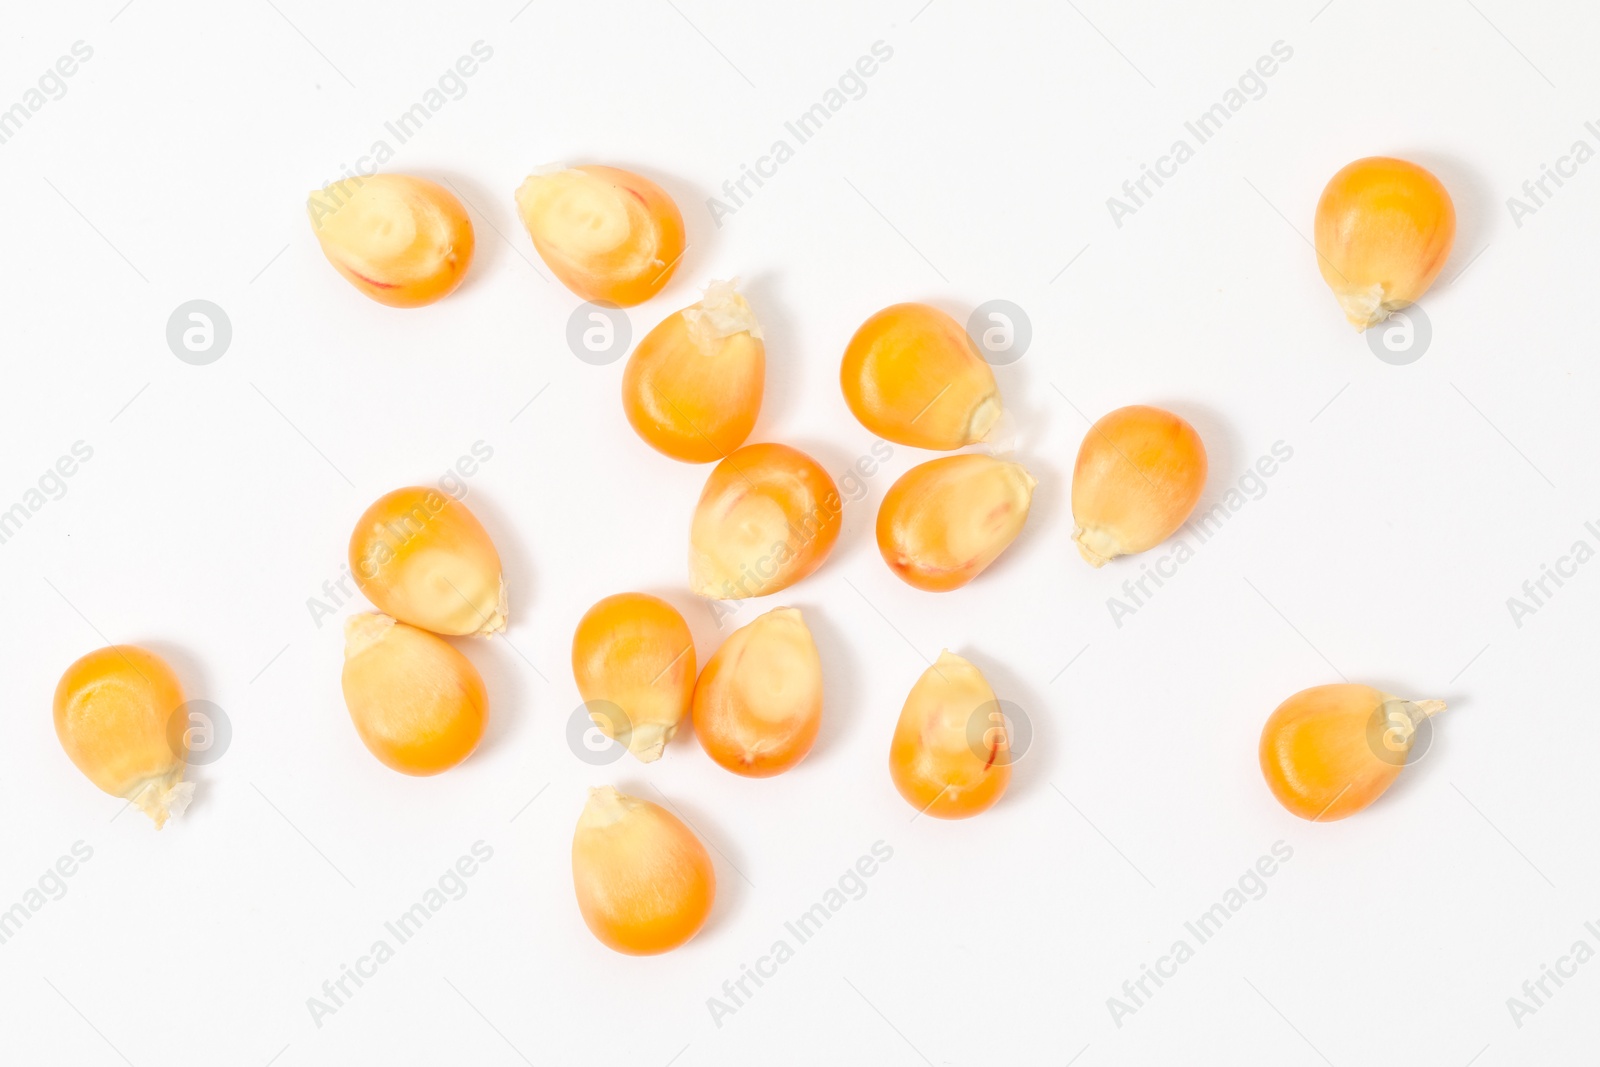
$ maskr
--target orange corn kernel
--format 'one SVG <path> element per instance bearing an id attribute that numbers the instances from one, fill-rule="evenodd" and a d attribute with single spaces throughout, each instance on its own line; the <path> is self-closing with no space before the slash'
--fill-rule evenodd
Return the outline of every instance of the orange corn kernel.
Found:
<path id="1" fill-rule="evenodd" d="M 584 300 L 626 307 L 641 303 L 663 289 L 686 248 L 683 218 L 671 196 L 650 180 L 625 170 L 586 164 L 572 169 L 557 169 L 530 175 L 516 192 L 517 210 L 540 256 L 564 285 Z"/>
<path id="2" fill-rule="evenodd" d="M 55 691 L 53 713 L 57 736 L 68 757 L 91 782 L 108 794 L 126 799 L 144 811 L 160 830 L 170 816 L 182 813 L 192 797 L 194 784 L 182 781 L 187 761 L 188 720 L 182 712 L 185 702 L 181 684 L 167 663 L 152 652 L 130 645 L 101 648 L 78 659 L 65 671 Z"/>
<path id="3" fill-rule="evenodd" d="M 488 701 L 482 678 L 467 658 L 439 636 L 380 614 L 364 613 L 348 617 L 345 627 L 346 645 L 341 684 L 348 711 L 363 743 L 384 765 L 408 775 L 429 776 L 450 769 L 467 758 L 482 738 L 488 721 Z"/>
<path id="4" fill-rule="evenodd" d="M 1259 754 L 1261 769 L 1273 794 L 1290 813 L 1311 821 L 1336 821 L 1365 809 L 1387 790 L 1408 761 L 1420 725 L 1446 707 L 1442 700 L 1408 701 L 1361 684 L 1329 684 L 1300 691 L 1281 704 L 1268 719 L 1261 736 Z"/>
<path id="5" fill-rule="evenodd" d="M 999 800 L 1011 779 L 1010 735 L 995 695 L 980 671 L 964 658 L 943 650 L 938 660 L 921 675 L 908 696 L 897 723 L 890 749 L 890 772 L 897 789 L 914 808 L 939 818 L 958 819 L 980 814 Z"/>
<path id="6" fill-rule="evenodd" d="M 671 458 L 698 464 L 722 459 L 743 444 L 757 420 L 764 390 L 765 358 L 761 329 L 735 281 L 710 283 L 701 302 L 668 317 L 647 334 L 629 358 L 622 381 L 623 408 L 632 427 L 647 444 Z"/>
<path id="7" fill-rule="evenodd" d="M 577 625 L 572 644 L 572 666 L 577 687 L 597 728 L 624 746 L 643 763 L 657 760 L 690 709 L 695 682 L 697 662 L 691 632 L 680 613 L 663 599 L 641 593 L 624 593 L 606 597 L 589 609 Z"/>
<path id="8" fill-rule="evenodd" d="M 309 195 L 307 211 L 323 253 L 336 270 L 364 294 L 387 306 L 406 308 L 428 305 L 450 294 L 463 281 L 473 256 L 475 240 L 471 222 L 461 202 L 450 191 L 431 181 L 396 173 L 344 179 Z"/>
<path id="9" fill-rule="evenodd" d="M 1035 479 L 1019 464 L 973 453 L 934 459 L 912 468 L 899 478 L 887 492 L 878 512 L 876 531 L 879 550 L 891 570 L 910 585 L 928 591 L 949 591 L 965 585 L 992 563 L 1020 533 L 1028 515 Z"/>
<path id="10" fill-rule="evenodd" d="M 1318 202 L 1315 219 L 1315 247 L 1320 271 L 1353 326 L 1362 331 L 1420 299 L 1440 273 L 1452 249 L 1456 224 L 1453 202 L 1443 184 L 1430 172 L 1415 164 L 1394 158 L 1370 157 L 1348 164 L 1331 179 Z"/>
<path id="11" fill-rule="evenodd" d="M 577 823 L 572 846 L 573 881 L 580 911 L 588 928 L 606 947 L 629 955 L 654 955 L 674 949 L 691 939 L 703 925 L 713 906 L 716 886 L 715 871 L 704 844 L 681 820 L 652 802 L 623 794 L 611 786 L 590 789 L 588 801 Z"/>
<path id="12" fill-rule="evenodd" d="M 689 563 L 691 590 L 711 599 L 737 599 L 771 594 L 795 584 L 818 568 L 832 549 L 841 528 L 842 502 L 832 478 L 811 458 L 798 450 L 779 444 L 766 443 L 742 447 L 716 466 L 702 491 L 691 525 Z"/>
<path id="13" fill-rule="evenodd" d="M 993 372 L 966 332 L 952 317 L 921 303 L 902 303 L 883 309 L 866 320 L 848 344 L 841 367 L 841 386 L 850 410 L 869 431 L 894 443 L 937 450 L 952 450 L 984 440 L 1001 416 L 1002 404 Z"/>
<path id="14" fill-rule="evenodd" d="M 439 491 L 423 487 L 397 489 L 377 499 L 358 520 L 349 543 L 349 563 L 357 585 L 378 609 L 403 622 L 446 635 L 490 634 L 506 628 L 508 605 L 500 558 L 488 534 L 467 506 Z"/>
<path id="15" fill-rule="evenodd" d="M 798 764 L 812 748 L 820 726 L 823 697 L 821 662 L 812 636 L 797 608 L 785 607 L 768 612 L 733 633 L 705 665 L 692 697 L 695 732 L 709 756 L 724 768 L 747 777 L 770 777 Z"/>
<path id="16" fill-rule="evenodd" d="M 1072 488 L 1072 507 L 1076 528 L 1073 537 L 1084 560 L 1098 568 L 1117 556 L 1142 552 L 1164 541 L 1183 525 L 1203 493 L 1207 472 L 1207 459 L 1203 442 L 1191 425 L 1173 413 L 1149 406 L 1129 406 L 1112 411 L 1095 423 L 1082 442 L 1075 465 Z"/>

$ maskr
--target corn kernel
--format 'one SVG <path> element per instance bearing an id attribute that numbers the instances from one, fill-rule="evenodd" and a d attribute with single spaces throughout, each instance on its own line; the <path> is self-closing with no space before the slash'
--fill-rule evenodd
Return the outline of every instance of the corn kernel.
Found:
<path id="1" fill-rule="evenodd" d="M 711 599 L 737 599 L 771 594 L 795 584 L 818 568 L 832 549 L 841 528 L 842 502 L 832 478 L 809 456 L 788 446 L 766 443 L 742 447 L 716 466 L 702 491 L 691 525 L 689 564 L 691 590 Z"/>
<path id="2" fill-rule="evenodd" d="M 967 660 L 945 650 L 914 685 L 901 711 L 890 748 L 890 773 L 900 794 L 919 811 L 942 819 L 960 819 L 979 814 L 997 802 L 1010 782 L 1011 756 L 1009 732 L 994 693 L 980 671 Z"/>
<path id="3" fill-rule="evenodd" d="M 846 402 L 861 424 L 877 436 L 902 445 L 948 451 L 985 440 L 1000 419 L 1003 407 L 993 372 L 963 328 L 948 315 L 923 303 L 902 303 L 883 309 L 866 320 L 848 344 L 841 367 L 841 383 Z"/>
<path id="4" fill-rule="evenodd" d="M 1442 183 L 1426 169 L 1398 158 L 1372 157 L 1355 161 L 1340 170 L 1326 186 L 1315 212 L 1315 245 L 1321 274 L 1334 293 L 1351 324 L 1362 331 L 1421 298 L 1442 270 L 1453 245 L 1456 222 L 1452 200 Z"/>
<path id="5" fill-rule="evenodd" d="M 633 955 L 654 955 L 674 949 L 691 939 L 703 925 L 713 906 L 716 886 L 715 870 L 703 844 L 683 822 L 656 804 L 624 794 L 609 786 L 592 789 L 573 836 L 572 867 L 576 898 L 585 923 L 598 940 L 617 952 Z"/>
<path id="6" fill-rule="evenodd" d="M 878 513 L 876 531 L 879 550 L 891 570 L 910 585 L 928 591 L 950 591 L 968 583 L 994 561 L 1020 533 L 1028 515 L 1035 479 L 1019 464 L 975 453 L 933 459 L 910 469 L 887 491 Z"/>
<path id="7" fill-rule="evenodd" d="M 488 701 L 482 678 L 467 658 L 437 635 L 380 614 L 363 613 L 348 617 L 345 628 L 346 644 L 341 684 L 347 708 L 363 744 L 386 766 L 409 775 L 426 776 L 446 771 L 468 758 L 483 736 L 488 719 Z"/>
<path id="8" fill-rule="evenodd" d="M 823 696 L 821 662 L 812 636 L 797 608 L 785 607 L 772 610 L 734 632 L 705 665 L 693 694 L 693 721 L 697 737 L 711 758 L 730 771 L 749 777 L 767 777 L 781 773 L 798 763 L 811 750 L 820 726 Z"/>
<path id="9" fill-rule="evenodd" d="M 1357 813 L 1370 805 L 1389 788 L 1409 759 L 1420 723 L 1446 708 L 1439 700 L 1406 701 L 1365 685 L 1345 683 L 1313 687 L 1294 694 L 1271 714 L 1262 732 L 1259 749 L 1260 765 L 1269 787 L 1280 803 L 1292 814 L 1311 821 L 1334 821 Z"/>
<path id="10" fill-rule="evenodd" d="M 500 558 L 488 534 L 468 507 L 446 494 L 422 486 L 394 490 L 373 502 L 357 523 L 349 543 L 349 561 L 357 586 L 380 611 L 415 626 L 446 635 L 490 634 L 506 628 L 508 605 Z"/>
<path id="11" fill-rule="evenodd" d="M 515 193 L 519 214 L 541 257 L 564 285 L 584 300 L 625 307 L 640 304 L 666 285 L 686 247 L 683 219 L 677 205 L 661 187 L 637 174 L 611 167 L 588 165 L 531 174 Z"/>
<path id="12" fill-rule="evenodd" d="M 333 267 L 361 292 L 384 305 L 407 308 L 429 305 L 451 293 L 463 280 L 473 257 L 475 240 L 471 222 L 461 202 L 446 189 L 428 180 L 395 173 L 343 179 L 309 195 L 307 211 L 322 251 Z"/>
<path id="13" fill-rule="evenodd" d="M 63 673 L 54 695 L 53 716 L 58 739 L 72 762 L 91 782 L 108 794 L 126 799 L 146 813 L 160 830 L 170 816 L 182 813 L 192 797 L 194 784 L 182 781 L 187 761 L 187 722 L 181 711 L 185 703 L 181 684 L 167 663 L 150 651 L 129 645 L 101 648 L 78 659 Z"/>
<path id="14" fill-rule="evenodd" d="M 695 682 L 697 662 L 691 633 L 681 614 L 663 599 L 640 593 L 624 593 L 606 597 L 590 608 L 579 622 L 572 641 L 572 666 L 577 687 L 597 727 L 643 762 L 656 761 L 690 709 Z"/>
<path id="15" fill-rule="evenodd" d="M 1073 537 L 1084 560 L 1098 568 L 1117 556 L 1145 551 L 1164 541 L 1184 524 L 1202 494 L 1208 470 L 1204 444 L 1191 425 L 1176 415 L 1154 407 L 1132 406 L 1114 410 L 1095 423 L 1084 439 L 1076 460 L 1072 488 L 1072 510 L 1077 527 Z"/>
<path id="16" fill-rule="evenodd" d="M 756 422 L 764 390 L 765 358 L 761 329 L 746 300 L 737 290 L 735 281 L 710 283 L 701 302 L 668 317 L 647 334 L 630 357 L 623 376 L 622 391 L 625 412 L 632 427 L 647 444 L 671 458 L 700 464 L 721 459 L 742 445 Z"/>

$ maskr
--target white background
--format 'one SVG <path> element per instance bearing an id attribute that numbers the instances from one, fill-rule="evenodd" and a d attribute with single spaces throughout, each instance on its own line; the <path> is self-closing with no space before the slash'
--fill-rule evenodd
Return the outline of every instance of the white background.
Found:
<path id="1" fill-rule="evenodd" d="M 1600 13 L 1575 2 L 1022 3 L 546 3 L 328 5 L 99 0 L 12 8 L 0 39 L 0 108 L 12 105 L 80 39 L 94 56 L 0 151 L 6 418 L 0 424 L 0 508 L 11 506 L 79 439 L 94 456 L 0 551 L 5 731 L 0 750 L 0 909 L 17 902 L 77 840 L 94 855 L 0 952 L 0 1061 L 21 1064 L 1082 1064 L 1566 1065 L 1594 1059 L 1600 963 L 1587 965 L 1519 1028 L 1505 1002 L 1599 921 L 1593 681 L 1600 566 L 1588 566 L 1518 628 L 1505 602 L 1600 520 L 1593 428 L 1600 387 L 1593 351 L 1597 162 L 1516 226 L 1505 200 L 1592 132 Z M 707 470 L 666 461 L 632 435 L 617 400 L 622 366 L 581 363 L 564 341 L 576 298 L 549 279 L 515 217 L 511 194 L 528 170 L 554 160 L 616 162 L 656 178 L 682 205 L 693 246 L 665 292 L 631 313 L 636 338 L 715 278 L 740 275 L 768 332 L 768 400 L 753 438 L 797 444 L 838 475 L 873 444 L 841 402 L 836 366 L 854 326 L 886 303 L 921 298 L 964 318 L 982 300 L 1011 299 L 1032 318 L 1032 347 L 997 376 L 1038 488 L 1028 528 L 999 564 L 963 591 L 929 596 L 896 581 L 872 545 L 874 508 L 893 478 L 930 454 L 899 446 L 846 513 L 841 543 L 819 573 L 775 599 L 806 611 L 827 670 L 826 722 L 814 753 L 787 776 L 748 782 L 716 768 L 686 732 L 657 764 L 587 765 L 568 748 L 570 632 L 588 604 L 626 588 L 663 594 L 690 619 L 702 664 L 721 639 L 711 612 L 684 589 L 687 522 Z M 339 619 L 314 622 L 306 601 L 340 573 L 353 520 L 382 491 L 438 479 L 479 440 L 493 449 L 466 497 L 505 557 L 513 620 L 506 639 L 464 644 L 492 693 L 491 730 L 469 762 L 432 780 L 397 776 L 363 750 L 341 705 Z M 1106 604 L 1142 560 L 1090 570 L 1070 546 L 1069 475 L 1087 418 L 1134 401 L 1167 405 L 1195 422 L 1211 453 L 1210 507 L 1280 440 L 1294 455 L 1145 606 L 1115 626 Z M 1378 152 L 1417 159 L 1444 179 L 1460 213 L 1455 251 L 1427 305 L 1434 343 L 1410 366 L 1382 363 L 1343 321 L 1305 241 L 1321 186 L 1346 161 Z M 232 746 L 195 778 L 197 803 L 162 833 L 84 780 L 58 748 L 49 708 L 62 669 L 108 640 L 149 645 L 231 720 Z M 586 932 L 573 901 L 567 848 L 587 786 L 608 782 L 680 810 L 713 846 L 720 892 L 710 924 L 686 948 L 649 960 L 611 954 Z M 393 311 L 361 297 L 323 261 L 303 213 L 304 198 L 384 137 L 398 150 L 387 168 L 451 181 L 471 204 L 479 255 L 462 290 L 427 310 Z M 1451 704 L 1425 757 L 1368 812 L 1331 826 L 1301 823 L 1274 804 L 1256 764 L 1262 721 L 1291 692 L 1342 677 Z M 886 747 L 905 692 L 943 646 L 972 657 L 1036 733 L 1002 804 L 966 823 L 916 819 L 887 777 Z M 1281 39 L 1294 57 L 1138 214 L 1114 226 L 1105 203 Z M 320 1028 L 306 1005 L 480 839 L 494 851 L 467 888 Z M 894 55 L 758 194 L 716 228 L 705 203 L 881 39 Z M 894 851 L 866 888 L 719 1028 L 706 1005 L 880 839 Z M 1107 1003 L 1280 840 L 1294 858 L 1136 1014 L 1114 1022 Z M 216 301 L 232 319 L 232 347 L 209 367 L 180 363 L 164 340 L 168 314 L 194 297 Z M 407 145 L 384 130 L 481 39 L 494 55 Z"/>

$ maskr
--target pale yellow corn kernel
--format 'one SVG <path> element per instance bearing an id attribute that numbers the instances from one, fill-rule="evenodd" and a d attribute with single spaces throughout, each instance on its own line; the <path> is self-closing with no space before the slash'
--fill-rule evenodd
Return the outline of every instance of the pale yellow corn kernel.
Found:
<path id="1" fill-rule="evenodd" d="M 605 786 L 589 790 L 589 798 L 576 826 L 571 851 L 575 895 L 585 923 L 598 940 L 613 950 L 630 955 L 651 955 L 668 951 L 690 940 L 701 929 L 714 904 L 716 885 L 715 871 L 704 844 L 682 821 L 658 805 Z"/>
<path id="2" fill-rule="evenodd" d="M 765 353 L 761 329 L 747 301 L 737 290 L 736 280 L 709 284 L 702 301 L 663 320 L 637 345 L 625 368 L 622 385 L 624 409 L 630 424 L 647 444 L 671 458 L 697 463 L 718 461 L 742 445 L 756 422 L 764 391 Z"/>
<path id="3" fill-rule="evenodd" d="M 162 828 L 170 815 L 181 814 L 193 796 L 194 784 L 182 781 L 187 761 L 188 723 L 182 686 L 171 668 L 157 655 L 134 645 L 102 647 L 78 659 L 65 671 L 55 691 L 53 713 L 58 740 L 76 767 L 102 791 L 132 802 Z"/>
<path id="4" fill-rule="evenodd" d="M 843 504 L 832 478 L 809 456 L 786 445 L 766 443 L 742 447 L 716 466 L 702 491 L 691 525 L 689 558 L 690 588 L 699 595 L 714 599 L 735 599 L 772 594 L 802 580 L 823 563 L 839 536 Z"/>
<path id="5" fill-rule="evenodd" d="M 1452 248 L 1456 226 L 1454 205 L 1444 185 L 1429 171 L 1413 163 L 1394 158 L 1370 157 L 1348 164 L 1331 179 L 1318 202 L 1315 219 L 1315 247 L 1320 271 L 1352 325 L 1362 331 L 1421 298 L 1441 272 Z"/>
<path id="6" fill-rule="evenodd" d="M 1170 411 L 1137 405 L 1114 410 L 1097 421 L 1086 435 L 1077 456 L 1072 485 L 1072 511 L 1077 527 L 1073 536 L 1083 559 L 1098 568 L 1117 556 L 1145 551 L 1166 540 L 1182 526 L 1201 497 L 1207 474 L 1207 459 L 1203 442 L 1190 424 Z"/>
<path id="7" fill-rule="evenodd" d="M 749 777 L 767 777 L 781 773 L 798 763 L 812 748 L 820 726 L 823 698 L 822 668 L 815 642 L 799 611 L 791 606 L 772 610 L 731 634 L 702 670 L 693 696 L 693 721 L 697 737 L 711 758 L 730 771 Z"/>
<path id="8" fill-rule="evenodd" d="M 452 193 L 432 181 L 396 173 L 343 179 L 308 195 L 307 212 L 323 253 L 337 271 L 368 297 L 389 306 L 407 308 L 431 304 L 452 292 L 464 279 L 475 249 L 474 231 L 465 209 Z"/>
<path id="9" fill-rule="evenodd" d="M 692 636 L 681 614 L 663 599 L 641 593 L 624 593 L 604 598 L 588 610 L 578 624 L 572 642 L 572 667 L 577 688 L 596 726 L 644 763 L 658 759 L 690 709 L 697 665 Z"/>
<path id="10" fill-rule="evenodd" d="M 358 587 L 379 610 L 403 622 L 445 635 L 486 635 L 503 630 L 507 623 L 507 596 L 499 555 L 485 528 L 464 504 L 435 489 L 411 487 L 392 491 L 375 501 L 358 520 L 349 543 L 349 563 Z"/>
<path id="11" fill-rule="evenodd" d="M 946 451 L 983 441 L 999 423 L 1003 407 L 993 372 L 964 329 L 946 313 L 922 303 L 902 303 L 883 309 L 866 320 L 849 342 L 841 366 L 841 386 L 849 408 L 866 429 L 889 441 L 910 446 Z"/>
<path id="12" fill-rule="evenodd" d="M 907 698 L 897 723 L 890 749 L 890 773 L 899 792 L 916 810 L 942 819 L 959 819 L 979 814 L 997 802 L 1009 784 L 1012 764 L 1009 731 L 994 693 L 977 666 L 946 650 L 919 678 Z"/>
<path id="13" fill-rule="evenodd" d="M 567 169 L 549 169 L 531 174 L 515 193 L 519 215 L 541 257 L 563 284 L 584 300 L 624 307 L 640 304 L 666 285 L 686 248 L 683 220 L 675 201 L 660 186 L 638 174 L 612 167 L 586 165 Z"/>
<path id="14" fill-rule="evenodd" d="M 384 765 L 408 775 L 425 776 L 441 773 L 465 760 L 481 741 L 488 720 L 488 699 L 481 676 L 466 657 L 439 636 L 380 614 L 364 613 L 348 617 L 345 627 L 346 645 L 341 684 L 347 708 L 362 742 Z"/>
<path id="15" fill-rule="evenodd" d="M 975 453 L 933 459 L 910 469 L 891 486 L 879 508 L 876 530 L 879 551 L 893 572 L 915 588 L 931 591 L 950 591 L 968 583 L 994 561 L 1019 534 L 1027 518 L 1036 480 L 1020 464 Z"/>

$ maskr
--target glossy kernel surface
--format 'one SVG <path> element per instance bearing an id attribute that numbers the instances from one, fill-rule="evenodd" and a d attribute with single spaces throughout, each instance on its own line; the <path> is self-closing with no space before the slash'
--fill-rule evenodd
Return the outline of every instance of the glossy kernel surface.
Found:
<path id="1" fill-rule="evenodd" d="M 781 444 L 764 443 L 742 447 L 716 466 L 704 486 L 691 523 L 689 560 L 690 588 L 699 595 L 715 599 L 735 599 L 772 594 L 792 585 L 816 570 L 831 552 L 840 532 L 843 504 L 833 480 L 821 466 L 803 452 Z"/>
<path id="2" fill-rule="evenodd" d="M 1320 271 L 1351 324 L 1362 331 L 1421 298 L 1442 271 L 1452 249 L 1457 221 L 1452 199 L 1440 180 L 1426 169 L 1408 161 L 1386 157 L 1368 157 L 1341 168 L 1324 189 L 1315 214 L 1315 246 Z"/>
<path id="3" fill-rule="evenodd" d="M 701 841 L 681 820 L 658 805 L 606 786 L 593 789 L 578 821 L 571 846 L 572 871 L 576 897 L 584 922 L 599 941 L 616 951 L 632 955 L 650 955 L 668 951 L 690 940 L 705 923 L 715 899 L 716 877 L 710 857 Z"/>
<path id="4" fill-rule="evenodd" d="M 356 289 L 381 304 L 403 308 L 421 307 L 446 297 L 460 285 L 470 265 L 475 247 L 474 231 L 464 206 L 447 188 L 426 179 L 397 174 L 379 174 L 341 180 L 308 196 L 307 215 L 325 257 Z"/>
<path id="5" fill-rule="evenodd" d="M 697 661 L 691 632 L 681 614 L 665 600 L 647 594 L 630 592 L 607 596 L 592 606 L 579 622 L 573 637 L 571 659 L 576 686 L 595 725 L 645 763 L 658 759 L 690 709 L 696 678 Z"/>
<path id="6" fill-rule="evenodd" d="M 627 361 L 622 384 L 624 410 L 631 426 L 647 444 L 671 458 L 694 463 L 719 461 L 742 445 L 756 423 L 764 393 L 765 351 L 760 324 L 734 282 L 712 282 L 701 302 L 668 316 L 642 339 Z"/>
<path id="7" fill-rule="evenodd" d="M 1261 734 L 1259 756 L 1262 772 L 1274 796 L 1292 814 L 1311 821 L 1328 822 L 1346 818 L 1372 805 L 1391 785 L 1408 763 L 1421 724 L 1445 708 L 1442 700 L 1407 701 L 1362 684 L 1341 683 L 1313 687 L 1294 694 L 1270 714 Z"/>
<path id="8" fill-rule="evenodd" d="M 1097 421 L 1083 439 L 1074 470 L 1071 500 L 1076 529 L 1073 537 L 1083 558 L 1097 568 L 1120 555 L 1143 552 L 1166 540 L 1183 525 L 1200 499 L 1208 472 L 1204 443 L 1191 425 L 1171 412 L 1148 406 L 1132 406 L 1114 410 Z"/>
<path id="9" fill-rule="evenodd" d="M 880 553 L 893 572 L 910 585 L 928 591 L 948 591 L 964 586 L 990 565 L 1020 533 L 1028 515 L 1035 479 L 1019 464 L 975 453 L 933 459 L 910 469 L 893 484 L 884 497 L 877 516 L 876 535 Z"/>
<path id="10" fill-rule="evenodd" d="M 182 781 L 187 761 L 187 721 L 182 712 L 185 700 L 180 681 L 165 661 L 153 652 L 131 645 L 108 646 L 86 654 L 67 668 L 54 691 L 53 714 L 58 741 L 75 766 L 102 791 L 133 802 L 161 828 L 172 814 L 181 813 L 191 797 L 194 785 Z"/>
<path id="11" fill-rule="evenodd" d="M 850 340 L 841 363 L 841 385 L 848 407 L 865 428 L 886 440 L 913 447 L 949 451 L 984 440 L 1000 418 L 1003 407 L 993 372 L 961 325 L 944 312 L 922 303 L 901 303 L 883 309 L 866 320 Z"/>
<path id="12" fill-rule="evenodd" d="M 406 623 L 445 635 L 491 634 L 506 628 L 508 605 L 500 558 L 490 536 L 472 512 L 459 501 L 433 488 L 407 487 L 387 493 L 372 504 L 358 520 L 349 543 L 349 563 L 358 588 L 380 611 Z"/>
<path id="13" fill-rule="evenodd" d="M 425 776 L 441 773 L 465 760 L 480 742 L 488 721 L 488 698 L 481 676 L 466 657 L 439 636 L 380 614 L 362 613 L 347 618 L 345 658 L 341 681 L 347 709 L 363 743 L 384 765 L 408 775 Z"/>
<path id="14" fill-rule="evenodd" d="M 664 288 L 686 249 L 682 215 L 676 203 L 659 185 L 640 175 L 617 168 L 587 165 L 539 172 L 530 175 L 516 191 L 517 211 L 540 256 L 562 283 L 583 300 L 626 307 L 642 303 Z"/>
<path id="15" fill-rule="evenodd" d="M 944 820 L 972 817 L 992 807 L 1004 793 L 1010 781 L 1012 763 L 1009 730 L 992 689 L 978 668 L 962 657 L 943 650 L 937 661 L 920 676 L 909 694 L 897 722 L 890 748 L 890 772 L 897 790 L 916 810 Z"/>
<path id="16" fill-rule="evenodd" d="M 802 760 L 814 744 L 820 727 L 823 703 L 823 669 L 815 642 L 798 608 L 786 607 L 772 610 L 734 632 L 708 661 L 696 685 L 693 701 L 693 720 L 696 734 L 706 752 L 722 767 L 746 777 L 767 777 L 784 772 Z"/>

